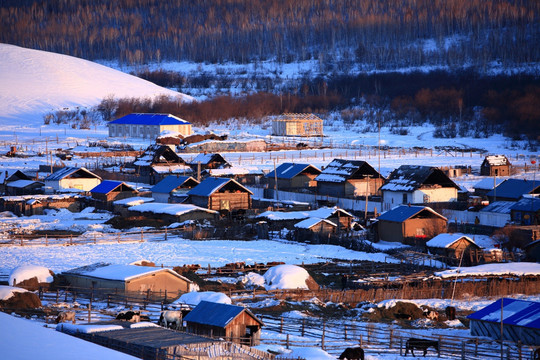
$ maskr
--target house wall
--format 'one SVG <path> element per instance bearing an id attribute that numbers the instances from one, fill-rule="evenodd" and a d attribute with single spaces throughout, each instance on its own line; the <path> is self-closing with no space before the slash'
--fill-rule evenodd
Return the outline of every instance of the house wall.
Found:
<path id="1" fill-rule="evenodd" d="M 89 191 L 101 183 L 101 180 L 97 178 L 66 178 L 59 181 L 55 181 L 45 180 L 45 186 L 49 186 L 56 190 L 66 189 L 70 188 L 74 188 L 86 191 Z"/>
<path id="2" fill-rule="evenodd" d="M 403 239 L 411 238 L 420 239 L 423 243 L 446 230 L 447 222 L 443 219 L 437 217 L 424 219 L 416 218 L 407 219 L 403 224 Z"/>
<path id="3" fill-rule="evenodd" d="M 314 186 L 317 184 L 313 180 L 317 175 L 305 174 L 300 174 L 290 179 L 282 179 L 278 178 L 278 190 L 304 189 L 308 189 L 310 186 Z M 268 187 L 274 189 L 275 179 L 271 177 L 267 178 L 268 183 Z"/>
<path id="4" fill-rule="evenodd" d="M 375 178 L 370 179 L 352 179 L 347 181 L 345 185 L 345 192 L 346 196 L 350 197 L 357 196 L 366 196 L 366 190 L 368 195 L 368 196 L 379 195 L 379 189 L 382 185 L 384 183 L 383 179 Z M 366 186 L 366 181 L 368 183 Z"/>
<path id="5" fill-rule="evenodd" d="M 215 193 L 210 196 L 208 200 L 207 207 L 208 209 L 217 211 L 222 210 L 243 210 L 251 208 L 251 197 L 249 193 Z"/>
<path id="6" fill-rule="evenodd" d="M 154 202 L 161 203 L 168 203 L 169 201 L 169 193 L 162 193 L 152 192 L 152 198 L 154 198 Z"/>
<path id="7" fill-rule="evenodd" d="M 403 242 L 404 238 L 403 233 L 403 224 L 401 223 L 385 221 L 378 221 L 378 232 L 380 240 L 396 242 Z"/>
<path id="8" fill-rule="evenodd" d="M 318 181 L 317 184 L 317 193 L 320 195 L 330 195 L 336 197 L 346 197 L 346 192 L 345 185 L 344 183 L 324 182 Z"/>
<path id="9" fill-rule="evenodd" d="M 509 165 L 505 165 L 491 166 L 488 164 L 486 165 L 482 164 L 481 169 L 481 175 L 486 176 L 509 176 L 510 174 L 510 167 Z"/>
<path id="10" fill-rule="evenodd" d="M 109 137 L 126 137 L 149 138 L 156 138 L 161 132 L 165 130 L 169 130 L 177 132 L 184 136 L 192 135 L 192 129 L 191 124 L 177 125 L 145 125 L 123 124 L 109 124 Z"/>
<path id="11" fill-rule="evenodd" d="M 148 290 L 155 292 L 166 291 L 173 294 L 189 292 L 189 283 L 184 280 L 164 271 L 137 278 L 126 282 L 126 290 L 137 292 L 145 292 Z"/>
<path id="12" fill-rule="evenodd" d="M 292 120 L 274 120 L 272 123 L 272 131 L 273 135 L 282 136 L 323 136 L 323 124 L 322 120 L 318 121 L 314 120 L 290 119 Z"/>
<path id="13" fill-rule="evenodd" d="M 457 188 L 420 188 L 413 193 L 413 202 L 410 203 L 419 204 L 433 202 L 444 202 L 457 201 Z"/>

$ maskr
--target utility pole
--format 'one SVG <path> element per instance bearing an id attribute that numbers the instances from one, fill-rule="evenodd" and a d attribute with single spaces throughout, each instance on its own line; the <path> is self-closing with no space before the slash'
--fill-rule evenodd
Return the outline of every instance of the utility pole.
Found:
<path id="1" fill-rule="evenodd" d="M 366 174 L 365 176 L 366 182 L 365 202 L 365 224 L 367 227 L 368 217 L 368 206 L 369 188 L 369 180 L 373 175 Z"/>

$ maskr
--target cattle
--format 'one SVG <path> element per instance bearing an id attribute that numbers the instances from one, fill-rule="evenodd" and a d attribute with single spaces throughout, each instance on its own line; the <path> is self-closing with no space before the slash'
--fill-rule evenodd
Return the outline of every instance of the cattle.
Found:
<path id="1" fill-rule="evenodd" d="M 455 307 L 451 306 L 447 306 L 445 310 L 445 315 L 446 313 L 447 320 L 455 320 L 456 318 L 456 311 Z"/>
<path id="2" fill-rule="evenodd" d="M 434 347 L 437 352 L 439 352 L 439 343 L 438 341 L 416 338 L 409 338 L 406 343 L 406 348 L 405 355 L 406 357 L 409 351 L 410 351 L 413 357 L 415 356 L 413 350 L 416 349 L 423 350 L 423 356 L 425 357 L 427 353 L 427 349 L 430 347 Z"/>
<path id="3" fill-rule="evenodd" d="M 161 312 L 158 324 L 166 328 L 172 328 L 178 330 L 182 329 L 182 325 L 183 317 L 190 311 L 182 310 L 167 310 Z"/>
<path id="4" fill-rule="evenodd" d="M 131 322 L 136 323 L 141 321 L 141 315 L 140 311 L 139 311 L 127 310 L 129 311 L 125 311 L 119 312 L 116 316 L 116 320 L 123 320 Z"/>
<path id="5" fill-rule="evenodd" d="M 364 350 L 360 347 L 355 347 L 351 348 L 346 348 L 339 357 L 338 359 L 343 360 L 364 360 Z"/>
<path id="6" fill-rule="evenodd" d="M 75 315 L 76 315 L 75 311 L 63 311 L 59 313 L 55 320 L 55 323 L 59 324 L 58 323 L 70 321 L 73 323 L 75 323 Z"/>
<path id="7" fill-rule="evenodd" d="M 439 316 L 438 312 L 430 310 L 425 310 L 424 312 L 424 316 L 429 319 L 434 321 L 438 321 L 439 320 Z"/>

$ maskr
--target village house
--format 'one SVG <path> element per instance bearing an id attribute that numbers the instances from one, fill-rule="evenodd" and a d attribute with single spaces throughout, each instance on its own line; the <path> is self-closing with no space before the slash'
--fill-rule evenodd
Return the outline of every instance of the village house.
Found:
<path id="1" fill-rule="evenodd" d="M 44 179 L 45 187 L 53 190 L 57 192 L 68 189 L 75 189 L 81 191 L 89 191 L 101 183 L 102 178 L 83 167 L 65 167 L 56 171 Z"/>
<path id="2" fill-rule="evenodd" d="M 247 167 L 232 166 L 227 168 L 217 169 L 207 169 L 201 172 L 201 177 L 204 178 L 209 176 L 214 177 L 222 177 L 231 178 L 243 185 L 259 185 L 264 175 L 263 171 L 259 168 L 255 166 L 251 166 Z"/>
<path id="3" fill-rule="evenodd" d="M 184 319 L 187 325 L 186 331 L 193 334 L 207 336 L 214 338 L 219 337 L 233 342 L 252 346 L 259 345 L 260 341 L 261 329 L 264 323 L 259 319 L 247 308 L 239 306 L 205 301 L 201 301 L 192 311 L 188 313 Z"/>
<path id="4" fill-rule="evenodd" d="M 183 223 L 188 221 L 197 222 L 201 222 L 206 220 L 213 221 L 218 217 L 218 212 L 204 208 L 189 204 L 168 204 L 152 202 L 144 202 L 146 203 L 130 206 L 127 210 L 127 217 L 138 217 L 142 216 L 148 219 L 159 219 L 167 224 L 178 223 Z"/>
<path id="5" fill-rule="evenodd" d="M 32 195 L 10 196 L 0 197 L 0 211 L 9 211 L 18 216 L 23 216 L 42 215 L 45 209 L 66 209 L 72 212 L 79 212 L 81 209 L 81 196 L 72 194 L 52 194 L 48 195 Z"/>
<path id="6" fill-rule="evenodd" d="M 166 268 L 131 265 L 112 265 L 100 263 L 82 267 L 63 272 L 60 275 L 71 287 L 89 289 L 93 288 L 96 292 L 107 293 L 150 293 L 155 296 L 173 298 L 190 291 L 193 287 L 193 282 L 170 269 Z"/>
<path id="7" fill-rule="evenodd" d="M 285 191 L 299 191 L 312 189 L 316 188 L 317 182 L 314 181 L 315 177 L 321 173 L 321 170 L 314 166 L 309 164 L 288 163 L 288 162 L 280 165 L 274 170 L 265 175 L 269 190 L 270 189 L 275 189 Z"/>
<path id="8" fill-rule="evenodd" d="M 137 157 L 131 165 L 137 175 L 143 177 L 142 180 L 151 184 L 155 184 L 167 175 L 174 174 L 191 174 L 192 170 L 185 162 L 182 158 L 177 155 L 175 151 L 168 146 L 164 145 L 153 144 L 146 149 L 144 153 Z"/>
<path id="9" fill-rule="evenodd" d="M 510 201 L 517 202 L 523 195 L 527 195 L 540 194 L 540 181 L 535 182 L 535 181 L 519 179 L 507 179 L 486 194 L 490 202 L 499 201 Z"/>
<path id="10" fill-rule="evenodd" d="M 337 224 L 331 221 L 326 219 L 314 218 L 308 218 L 294 225 L 296 231 L 296 235 L 295 237 L 297 241 L 320 243 L 329 238 L 337 232 Z"/>
<path id="11" fill-rule="evenodd" d="M 190 176 L 169 175 L 165 177 L 153 187 L 150 190 L 155 201 L 159 203 L 181 203 L 185 201 L 187 197 L 187 193 L 193 188 L 199 184 L 199 182 Z"/>
<path id="12" fill-rule="evenodd" d="M 524 246 L 524 250 L 526 255 L 524 261 L 533 262 L 540 262 L 540 240 L 536 240 Z"/>
<path id="13" fill-rule="evenodd" d="M 19 170 L 6 170 L 4 171 L 0 171 L 0 194 L 6 195 L 10 195 L 7 192 L 7 187 L 9 183 L 20 180 L 25 180 L 29 181 L 32 180 L 32 179 L 21 171 Z M 10 194 L 14 196 L 16 194 Z"/>
<path id="14" fill-rule="evenodd" d="M 154 199 L 150 197 L 146 197 L 136 196 L 137 197 L 132 197 L 113 201 L 112 206 L 113 206 L 112 213 L 120 215 L 126 217 L 128 216 L 128 212 L 130 207 L 143 204 L 149 202 L 154 202 Z"/>
<path id="15" fill-rule="evenodd" d="M 459 186 L 452 181 L 446 174 L 436 167 L 407 165 L 403 165 L 392 172 L 384 184 L 380 189 L 383 199 L 383 210 L 389 210 L 397 205 L 406 204 L 422 204 L 438 202 L 448 202 L 457 201 Z"/>
<path id="16" fill-rule="evenodd" d="M 327 195 L 337 197 L 371 196 L 379 194 L 378 190 L 386 179 L 368 163 L 364 161 L 356 160 L 333 159 L 314 180 L 317 182 L 317 193 L 320 195 Z"/>
<path id="17" fill-rule="evenodd" d="M 519 201 L 513 204 L 510 208 L 511 216 L 511 220 L 516 224 L 528 226 L 529 225 L 540 225 L 540 198 L 530 197 L 522 197 Z"/>
<path id="18" fill-rule="evenodd" d="M 194 157 L 188 164 L 192 169 L 195 174 L 198 171 L 209 169 L 221 169 L 230 168 L 231 166 L 220 153 L 201 153 Z"/>
<path id="19" fill-rule="evenodd" d="M 109 122 L 108 124 L 109 132 L 109 137 L 131 137 L 155 139 L 160 135 L 162 131 L 169 131 L 178 133 L 184 136 L 192 135 L 192 127 L 190 123 L 185 120 L 169 114 L 133 113 Z"/>
<path id="20" fill-rule="evenodd" d="M 105 180 L 98 185 L 92 189 L 90 191 L 94 206 L 99 209 L 112 210 L 114 201 L 132 197 L 137 195 L 139 191 L 121 181 Z"/>
<path id="21" fill-rule="evenodd" d="M 272 120 L 272 134 L 278 136 L 303 136 L 308 137 L 323 136 L 323 120 L 313 114 L 291 113 L 285 113 L 277 117 Z"/>
<path id="22" fill-rule="evenodd" d="M 487 194 L 497 186 L 501 184 L 505 179 L 501 178 L 497 178 L 496 177 L 492 178 L 485 178 L 481 180 L 473 186 L 474 191 L 473 192 L 474 196 L 486 197 Z"/>
<path id="23" fill-rule="evenodd" d="M 451 234 L 449 233 L 442 233 L 437 235 L 425 243 L 430 253 L 439 255 L 444 258 L 442 260 L 453 265 L 461 265 L 459 264 L 470 266 L 478 263 L 477 258 L 470 256 L 472 251 L 474 253 L 480 249 L 480 246 L 476 244 L 474 240 L 464 234 L 456 233 Z"/>
<path id="24" fill-rule="evenodd" d="M 251 197 L 253 193 L 233 179 L 224 178 L 208 177 L 198 185 L 188 192 L 190 202 L 198 206 L 217 211 L 241 211 L 251 209 Z"/>
<path id="25" fill-rule="evenodd" d="M 540 342 L 540 323 L 537 316 L 540 312 L 540 302 L 521 300 L 509 298 L 502 298 L 489 305 L 467 316 L 470 321 L 470 330 L 472 336 L 486 337 L 498 340 L 502 339 L 504 340 L 527 345 L 537 346 Z M 501 327 L 501 320 L 503 325 Z"/>
<path id="26" fill-rule="evenodd" d="M 9 196 L 25 195 L 38 194 L 43 193 L 43 189 L 44 183 L 39 181 L 29 180 L 18 180 L 14 181 L 11 181 L 5 184 L 5 193 Z"/>
<path id="27" fill-rule="evenodd" d="M 350 230 L 354 216 L 346 211 L 335 207 L 322 207 L 318 209 L 306 211 L 267 211 L 262 213 L 255 218 L 267 221 L 269 225 L 272 229 L 284 229 L 282 228 L 294 229 L 296 224 L 307 219 L 325 219 L 336 225 L 336 230 L 337 232 Z"/>
<path id="28" fill-rule="evenodd" d="M 187 152 L 209 153 L 224 152 L 263 152 L 267 150 L 267 144 L 264 140 L 258 139 L 248 139 L 246 140 L 229 140 L 225 141 L 221 140 L 207 140 L 187 145 L 182 148 Z"/>
<path id="29" fill-rule="evenodd" d="M 380 215 L 377 220 L 377 230 L 379 239 L 384 241 L 401 242 L 407 244 L 424 246 L 426 241 L 441 233 L 446 231 L 447 225 L 447 219 L 430 208 L 422 206 L 409 206 L 401 205 Z"/>
<path id="30" fill-rule="evenodd" d="M 483 176 L 509 176 L 511 173 L 511 165 L 509 161 L 506 156 L 502 155 L 489 155 L 491 156 L 486 156 L 480 167 L 480 174 Z"/>

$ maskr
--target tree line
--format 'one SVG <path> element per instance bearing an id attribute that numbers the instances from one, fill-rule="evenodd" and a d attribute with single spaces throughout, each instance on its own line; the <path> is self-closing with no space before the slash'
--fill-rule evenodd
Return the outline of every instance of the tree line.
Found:
<path id="1" fill-rule="evenodd" d="M 232 61 L 242 63 L 275 58 L 282 63 L 316 58 L 327 69 L 338 63 L 347 66 L 358 64 L 380 69 L 437 64 L 460 67 L 465 63 L 485 67 L 495 60 L 507 66 L 537 61 L 540 57 L 539 17 L 540 2 L 527 0 L 409 0 L 395 1 L 361 0 L 338 1 L 330 0 L 262 0 L 258 1 L 224 0 L 191 1 L 173 0 L 85 0 L 71 1 L 5 0 L 0 3 L 0 42 L 75 56 L 91 60 L 113 60 L 126 64 L 181 60 L 216 62 Z"/>

